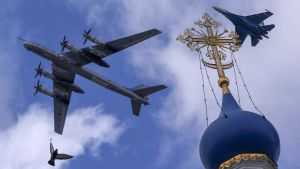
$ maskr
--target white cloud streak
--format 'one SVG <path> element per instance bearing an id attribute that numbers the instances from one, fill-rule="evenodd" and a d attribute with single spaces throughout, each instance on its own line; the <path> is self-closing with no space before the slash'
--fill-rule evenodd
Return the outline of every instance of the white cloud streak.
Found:
<path id="1" fill-rule="evenodd" d="M 47 163 L 50 157 L 49 148 L 49 139 L 53 137 L 53 143 L 59 152 L 69 154 L 74 156 L 74 159 L 63 161 L 56 161 L 56 168 L 59 169 L 65 168 L 71 160 L 76 160 L 79 156 L 88 152 L 97 155 L 101 156 L 98 152 L 103 144 L 114 145 L 126 127 L 117 120 L 114 116 L 105 114 L 104 115 L 102 105 L 91 107 L 82 108 L 69 113 L 63 136 L 53 133 L 53 113 L 49 109 L 37 104 L 35 104 L 30 106 L 28 110 L 22 115 L 18 119 L 17 123 L 8 129 L 1 131 L 0 136 L 0 145 L 1 149 L 0 160 L 1 165 L 0 168 L 7 169 L 49 169 L 54 167 L 48 165 Z"/>

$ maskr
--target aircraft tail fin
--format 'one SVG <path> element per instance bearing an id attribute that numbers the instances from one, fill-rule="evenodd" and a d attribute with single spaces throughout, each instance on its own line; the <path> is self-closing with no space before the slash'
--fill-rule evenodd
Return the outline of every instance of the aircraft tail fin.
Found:
<path id="1" fill-rule="evenodd" d="M 270 31 L 276 26 L 273 24 L 269 25 L 262 26 L 265 30 Z"/>
<path id="2" fill-rule="evenodd" d="M 131 89 L 134 93 L 144 98 L 145 98 L 149 95 L 157 92 L 166 88 L 168 88 L 164 85 L 160 85 L 149 87 L 145 85 L 140 85 Z M 137 99 L 133 98 L 134 99 L 131 99 L 132 108 L 133 112 L 134 115 L 139 116 L 140 111 L 141 107 L 142 101 L 141 101 Z"/>
<path id="3" fill-rule="evenodd" d="M 259 39 L 255 37 L 251 37 L 251 42 L 252 46 L 256 46 L 258 44 L 259 40 Z"/>

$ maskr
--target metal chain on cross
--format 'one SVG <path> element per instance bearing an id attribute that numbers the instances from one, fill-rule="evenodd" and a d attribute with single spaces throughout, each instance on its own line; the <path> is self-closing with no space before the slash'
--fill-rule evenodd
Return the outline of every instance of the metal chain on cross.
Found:
<path id="1" fill-rule="evenodd" d="M 205 108 L 206 121 L 207 127 L 209 122 L 208 115 L 208 111 L 207 102 L 205 88 L 204 76 L 203 74 L 202 63 L 201 59 L 202 61 L 202 55 L 200 49 L 198 52 L 199 58 L 198 56 L 199 60 L 199 66 L 201 74 L 202 84 L 203 96 Z"/>
<path id="2" fill-rule="evenodd" d="M 265 115 L 262 113 L 253 100 L 252 96 L 251 96 L 248 88 L 243 77 L 238 64 L 236 59 L 234 55 L 232 53 L 232 56 L 234 63 L 235 64 L 241 79 L 244 87 L 252 104 L 254 108 L 258 111 L 263 118 L 265 118 Z"/>
<path id="3" fill-rule="evenodd" d="M 233 64 L 233 69 L 235 81 L 236 88 L 238 96 L 238 104 L 241 105 L 241 101 L 239 89 L 237 77 L 236 72 L 236 68 L 235 67 L 236 63 Z M 231 54 L 231 60 L 234 60 L 234 55 L 232 51 Z"/>
<path id="4" fill-rule="evenodd" d="M 206 12 L 203 17 L 203 21 L 200 20 L 193 23 L 201 29 L 199 31 L 194 28 L 184 30 L 184 33 L 178 36 L 177 39 L 178 40 L 185 44 L 193 51 L 199 51 L 205 47 L 207 51 L 206 58 L 201 59 L 206 71 L 206 67 L 213 68 L 211 69 L 216 69 L 219 77 L 218 84 L 222 88 L 223 94 L 229 93 L 230 92 L 228 87 L 229 83 L 229 79 L 225 76 L 224 69 L 229 69 L 234 65 L 232 60 L 228 63 L 224 63 L 227 57 L 225 53 L 227 49 L 233 52 L 237 51 L 239 48 L 239 42 L 238 35 L 234 32 L 230 32 L 228 36 L 228 30 L 224 30 L 222 33 L 218 33 L 218 28 L 220 24 L 212 19 Z M 201 30 L 204 28 L 206 30 Z M 218 102 L 217 103 L 219 106 Z M 226 118 L 226 114 L 225 115 Z"/>
<path id="5" fill-rule="evenodd" d="M 203 59 L 201 59 L 200 62 L 200 64 L 203 63 L 205 72 L 206 73 L 206 77 L 208 81 L 211 91 L 214 97 L 216 103 L 220 109 L 222 114 L 227 118 L 227 116 L 225 112 L 222 112 L 222 109 L 220 104 L 215 93 L 215 91 L 212 85 L 209 74 L 208 73 L 207 69 L 203 62 Z M 202 58 L 202 55 L 200 49 L 199 52 L 199 58 Z M 204 82 L 204 81 L 202 78 L 203 82 Z M 202 72 L 201 73 L 202 75 Z M 207 111 L 207 108 L 206 109 Z"/>
<path id="6" fill-rule="evenodd" d="M 210 88 L 215 99 L 216 103 L 221 110 L 221 105 L 220 105 L 215 93 L 215 91 L 211 83 L 210 78 L 206 67 L 203 63 L 204 67 L 204 68 L 206 75 L 206 77 L 208 81 Z M 203 59 L 202 54 L 200 50 L 199 50 L 198 54 L 199 52 L 200 64 L 204 62 L 203 61 L 202 57 Z"/>

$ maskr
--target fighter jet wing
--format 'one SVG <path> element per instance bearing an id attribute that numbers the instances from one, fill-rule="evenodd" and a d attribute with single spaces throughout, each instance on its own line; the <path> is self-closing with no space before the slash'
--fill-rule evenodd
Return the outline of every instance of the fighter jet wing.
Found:
<path id="1" fill-rule="evenodd" d="M 235 30 L 236 32 L 239 36 L 240 43 L 238 44 L 242 45 L 247 36 L 248 35 L 247 30 L 246 30 L 241 27 L 236 27 Z"/>
<path id="2" fill-rule="evenodd" d="M 65 154 L 57 154 L 56 159 L 61 160 L 69 159 L 73 158 L 73 156 Z"/>
<path id="3" fill-rule="evenodd" d="M 115 40 L 105 43 L 102 45 L 96 45 L 80 49 L 81 51 L 92 52 L 92 53 L 97 55 L 101 58 L 103 58 L 129 47 L 136 44 L 141 42 L 147 39 L 157 35 L 161 33 L 158 29 L 152 29 L 147 31 L 133 35 L 119 39 Z M 77 54 L 72 51 L 68 51 L 61 54 L 69 58 L 74 61 L 76 65 L 81 66 L 88 64 L 92 61 L 91 60 L 79 54 Z"/>
<path id="4" fill-rule="evenodd" d="M 61 93 L 61 95 L 54 95 L 54 124 L 55 132 L 59 134 L 62 134 L 64 126 L 68 108 L 71 96 L 72 91 L 69 87 L 64 85 L 60 82 L 74 83 L 75 76 L 76 75 L 65 71 L 64 72 L 58 71 L 54 64 L 52 67 L 53 74 L 56 80 L 53 81 L 53 91 L 55 91 Z"/>
<path id="5" fill-rule="evenodd" d="M 253 22 L 257 24 L 262 23 L 264 20 L 273 15 L 273 13 L 267 10 L 266 11 L 266 12 L 261 13 L 252 15 L 246 16 L 246 18 Z"/>

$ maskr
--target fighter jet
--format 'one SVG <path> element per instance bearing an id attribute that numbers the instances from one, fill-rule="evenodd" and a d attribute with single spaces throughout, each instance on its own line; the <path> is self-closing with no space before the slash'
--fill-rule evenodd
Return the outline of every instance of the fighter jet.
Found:
<path id="1" fill-rule="evenodd" d="M 256 46 L 258 43 L 262 38 L 262 36 L 269 38 L 267 35 L 269 30 L 270 32 L 275 26 L 274 24 L 268 25 L 264 25 L 264 20 L 273 15 L 273 13 L 267 10 L 265 10 L 267 11 L 262 13 L 246 16 L 242 16 L 231 13 L 224 9 L 223 9 L 216 7 L 212 7 L 216 10 L 221 13 L 231 21 L 235 26 L 235 30 L 239 36 L 240 44 L 241 46 L 248 35 L 250 35 L 251 39 L 252 46 Z"/>
<path id="2" fill-rule="evenodd" d="M 52 73 L 47 72 L 42 69 L 41 64 L 36 68 L 36 76 L 45 76 L 53 81 L 53 91 L 48 91 L 47 89 L 43 88 L 39 81 L 35 87 L 36 90 L 35 95 L 39 92 L 54 98 L 54 128 L 56 133 L 62 134 L 65 122 L 66 115 L 72 92 L 85 93 L 78 85 L 74 84 L 75 75 L 77 74 L 105 88 L 130 98 L 134 115 L 139 116 L 142 103 L 144 105 L 149 105 L 148 95 L 157 92 L 166 88 L 164 85 L 159 85 L 151 87 L 144 85 L 140 85 L 133 88 L 126 88 L 84 67 L 83 66 L 92 62 L 103 67 L 109 67 L 108 63 L 104 61 L 104 58 L 110 55 L 161 33 L 158 29 L 154 29 L 130 36 L 104 43 L 99 40 L 90 34 L 91 30 L 84 31 L 84 43 L 89 40 L 97 44 L 95 45 L 78 49 L 67 41 L 66 36 L 61 43 L 62 53 L 57 54 L 56 52 L 46 48 L 39 44 L 23 40 L 23 46 L 28 50 L 52 62 Z M 63 52 L 66 47 L 70 50 L 66 52 Z"/>
<path id="3" fill-rule="evenodd" d="M 58 154 L 58 149 L 53 150 L 55 149 L 54 148 L 50 139 L 50 152 L 51 156 L 49 161 L 48 162 L 49 165 L 55 166 L 55 160 L 65 160 L 73 158 L 73 156 L 65 154 Z"/>

